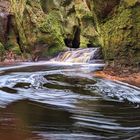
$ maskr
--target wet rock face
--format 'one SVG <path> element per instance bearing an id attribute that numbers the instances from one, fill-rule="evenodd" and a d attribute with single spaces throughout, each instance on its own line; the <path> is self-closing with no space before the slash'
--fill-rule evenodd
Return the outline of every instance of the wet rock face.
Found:
<path id="1" fill-rule="evenodd" d="M 66 46 L 70 48 L 79 48 L 80 46 L 80 36 L 81 30 L 79 26 L 75 26 L 75 30 L 73 36 L 73 38 L 70 37 L 70 34 L 68 34 L 66 38 L 64 40 Z"/>
<path id="2" fill-rule="evenodd" d="M 0 0 L 0 12 L 8 12 L 10 7 L 10 4 L 8 0 Z"/>
<path id="3" fill-rule="evenodd" d="M 8 34 L 9 26 L 10 19 L 9 6 L 9 2 L 7 1 L 0 1 L 0 43 L 1 41 L 4 45 L 6 43 Z"/>
<path id="4" fill-rule="evenodd" d="M 103 44 L 103 48 L 104 56 L 107 61 L 113 61 L 113 63 L 115 62 L 116 67 L 119 63 L 121 65 L 125 65 L 129 66 L 132 65 L 136 65 L 138 66 L 140 62 L 140 43 L 139 45 L 140 36 L 138 28 L 140 28 L 140 13 L 139 15 L 140 7 L 140 1 L 138 0 L 122 0 L 118 6 L 116 8 L 112 14 L 105 22 L 101 24 L 101 33 Z"/>
<path id="5" fill-rule="evenodd" d="M 1 30 L 0 35 L 0 41 L 4 43 L 5 44 L 7 40 L 8 32 L 9 28 L 8 30 L 9 23 L 8 25 L 10 19 L 10 15 L 9 14 L 4 12 L 0 12 L 0 32 Z"/>
<path id="6" fill-rule="evenodd" d="M 109 14 L 113 13 L 114 9 L 114 8 L 118 6 L 121 0 L 93 0 L 95 5 L 94 8 L 95 12 L 96 12 L 99 19 L 102 20 L 108 17 Z"/>

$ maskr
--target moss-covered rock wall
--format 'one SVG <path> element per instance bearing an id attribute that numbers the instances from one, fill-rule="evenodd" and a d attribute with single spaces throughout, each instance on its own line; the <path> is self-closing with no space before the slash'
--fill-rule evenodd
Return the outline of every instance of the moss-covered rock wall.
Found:
<path id="1" fill-rule="evenodd" d="M 140 45 L 139 43 L 140 35 L 139 31 L 140 27 L 140 1 L 138 0 L 34 0 L 6 0 L 9 6 L 7 8 L 3 8 L 10 13 L 10 18 L 8 22 L 10 25 L 6 26 L 6 33 L 0 34 L 0 41 L 3 45 L 5 50 L 11 50 L 15 53 L 24 57 L 29 57 L 33 59 L 33 60 L 37 60 L 39 56 L 49 56 L 57 54 L 59 51 L 63 51 L 68 47 L 75 47 L 73 48 L 82 47 L 102 47 L 103 52 L 105 60 L 116 65 L 138 65 L 140 61 Z M 4 3 L 4 0 L 0 0 L 0 5 Z M 0 7 L 0 13 L 3 11 L 1 5 Z M 6 35 L 5 42 L 2 37 Z M 0 22 L 0 28 L 5 29 L 1 26 L 2 22 Z"/>
<path id="2" fill-rule="evenodd" d="M 101 34 L 103 41 L 103 50 L 105 59 L 109 61 L 114 61 L 114 62 L 126 65 L 138 65 L 140 62 L 140 43 L 139 45 L 140 35 L 139 31 L 140 27 L 140 3 L 137 1 L 126 0 L 122 0 L 119 5 L 115 8 L 112 14 L 113 15 L 108 16 L 106 20 L 100 24 L 101 30 Z"/>

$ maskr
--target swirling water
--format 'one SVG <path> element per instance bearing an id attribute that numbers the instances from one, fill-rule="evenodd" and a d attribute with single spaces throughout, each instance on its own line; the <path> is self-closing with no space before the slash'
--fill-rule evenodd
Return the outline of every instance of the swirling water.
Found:
<path id="1" fill-rule="evenodd" d="M 125 139 L 131 140 L 140 139 L 140 110 L 139 106 L 140 100 L 140 89 L 136 87 L 119 82 L 108 81 L 108 80 L 98 78 L 93 75 L 93 71 L 98 70 L 103 64 L 71 64 L 46 62 L 38 63 L 24 63 L 20 65 L 9 67 L 1 67 L 0 70 L 0 139 L 5 140 L 86 140 L 84 139 L 91 140 Z"/>

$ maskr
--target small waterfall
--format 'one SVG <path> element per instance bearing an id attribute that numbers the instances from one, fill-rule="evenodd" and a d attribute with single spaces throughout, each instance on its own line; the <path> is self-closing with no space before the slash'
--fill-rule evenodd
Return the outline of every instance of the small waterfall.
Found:
<path id="1" fill-rule="evenodd" d="M 64 62 L 75 63 L 89 63 L 89 62 L 94 60 L 101 59 L 101 52 L 100 48 L 89 48 L 83 49 L 79 48 L 81 49 L 72 49 L 65 52 L 60 53 L 56 58 L 52 59 L 52 61 Z"/>

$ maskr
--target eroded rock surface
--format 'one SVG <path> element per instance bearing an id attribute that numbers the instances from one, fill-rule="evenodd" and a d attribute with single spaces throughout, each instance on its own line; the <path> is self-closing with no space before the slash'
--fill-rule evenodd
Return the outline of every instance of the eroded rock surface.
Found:
<path id="1" fill-rule="evenodd" d="M 32 52 L 38 50 L 38 46 L 46 46 L 46 49 L 40 49 L 39 56 L 50 56 L 64 50 L 68 47 L 78 48 L 95 47 L 102 47 L 104 57 L 107 62 L 112 63 L 121 67 L 121 65 L 133 65 L 138 66 L 140 62 L 140 45 L 139 43 L 140 35 L 139 31 L 140 27 L 140 1 L 138 0 L 72 0 L 40 0 L 36 1 L 28 0 L 10 0 L 8 1 L 0 1 L 0 18 L 2 19 L 0 23 L 0 28 L 3 30 L 0 34 L 0 42 L 9 49 L 15 53 L 19 55 L 28 56 L 34 57 Z M 10 30 L 9 27 L 9 21 L 7 12 L 10 12 L 13 16 L 10 25 Z M 10 10 L 9 7 L 9 3 L 10 1 Z"/>

